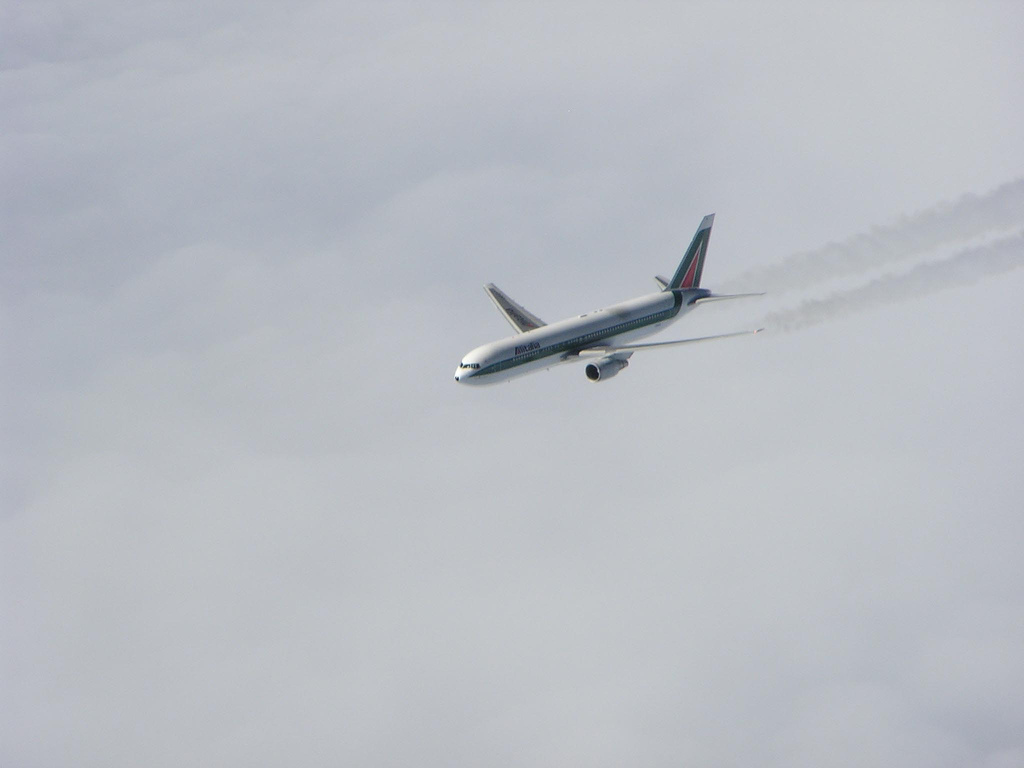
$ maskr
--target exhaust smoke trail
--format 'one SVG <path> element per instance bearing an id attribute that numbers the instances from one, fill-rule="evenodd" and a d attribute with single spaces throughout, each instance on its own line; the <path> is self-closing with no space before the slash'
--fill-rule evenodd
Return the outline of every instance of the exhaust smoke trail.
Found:
<path id="1" fill-rule="evenodd" d="M 956 287 L 970 285 L 986 277 L 1024 266 L 1024 230 L 1016 235 L 995 241 L 987 245 L 962 251 L 947 259 L 918 265 L 904 274 L 881 277 L 857 288 L 836 293 L 823 299 L 807 301 L 795 308 L 766 315 L 762 324 L 769 330 L 791 331 L 815 325 L 825 321 L 884 305 L 892 304 Z"/>
<path id="2" fill-rule="evenodd" d="M 722 291 L 761 290 L 778 293 L 788 289 L 805 287 L 821 281 L 862 272 L 932 250 L 945 244 L 966 240 L 1003 229 L 1010 229 L 1024 224 L 1024 179 L 1018 179 L 1007 183 L 983 196 L 968 194 L 951 203 L 943 203 L 912 215 L 903 217 L 898 221 L 813 250 L 794 254 L 775 264 L 751 269 L 722 285 Z"/>

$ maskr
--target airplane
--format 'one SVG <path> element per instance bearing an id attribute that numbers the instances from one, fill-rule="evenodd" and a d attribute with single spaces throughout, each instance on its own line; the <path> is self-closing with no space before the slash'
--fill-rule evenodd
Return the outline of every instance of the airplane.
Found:
<path id="1" fill-rule="evenodd" d="M 635 341 L 660 331 L 696 307 L 708 302 L 764 295 L 760 293 L 717 295 L 699 286 L 715 214 L 704 217 L 671 281 L 656 275 L 660 291 L 547 325 L 492 284 L 485 285 L 485 291 L 518 335 L 477 347 L 464 356 L 455 373 L 456 382 L 467 385 L 482 385 L 508 381 L 521 375 L 564 363 L 589 360 L 584 370 L 588 380 L 597 382 L 612 378 L 628 366 L 630 357 L 636 352 L 759 333 L 763 328 L 704 337 L 640 344 Z"/>

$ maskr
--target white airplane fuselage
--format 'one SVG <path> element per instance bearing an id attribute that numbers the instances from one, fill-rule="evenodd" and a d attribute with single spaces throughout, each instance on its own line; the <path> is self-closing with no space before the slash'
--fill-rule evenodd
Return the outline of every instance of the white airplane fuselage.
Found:
<path id="1" fill-rule="evenodd" d="M 456 372 L 455 381 L 470 385 L 483 385 L 503 382 L 534 371 L 546 369 L 558 364 L 580 360 L 579 351 L 628 344 L 659 332 L 695 307 L 693 301 L 711 294 L 706 288 L 689 289 L 657 292 L 550 324 L 475 348 L 464 357 Z"/>

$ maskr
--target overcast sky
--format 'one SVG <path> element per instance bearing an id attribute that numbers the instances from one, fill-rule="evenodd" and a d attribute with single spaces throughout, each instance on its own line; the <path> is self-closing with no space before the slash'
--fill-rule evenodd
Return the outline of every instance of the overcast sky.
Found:
<path id="1" fill-rule="evenodd" d="M 2 397 L 0 763 L 6 766 L 906 766 L 1024 767 L 1024 343 L 1024 101 L 1020 3 L 778 4 L 175 3 L 2 0 L 0 22 Z M 653 274 L 671 274 L 703 215 L 717 213 L 703 284 L 771 294 L 702 308 L 662 335 L 662 340 L 769 325 L 766 334 L 634 356 L 628 371 L 596 386 L 572 365 L 492 388 L 464 389 L 451 379 L 463 353 L 509 332 L 480 287 L 491 280 L 548 322 L 651 291 Z"/>

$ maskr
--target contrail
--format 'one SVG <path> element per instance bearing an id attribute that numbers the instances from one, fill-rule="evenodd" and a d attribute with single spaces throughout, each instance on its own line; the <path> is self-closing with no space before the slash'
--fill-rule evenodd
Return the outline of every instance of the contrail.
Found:
<path id="1" fill-rule="evenodd" d="M 859 273 L 929 251 L 945 244 L 963 241 L 995 231 L 1010 229 L 1024 224 L 1024 177 L 1007 183 L 985 195 L 966 194 L 958 200 L 940 204 L 892 223 L 813 250 L 793 254 L 776 264 L 751 269 L 723 285 L 723 290 L 765 290 L 776 294 L 791 288 L 801 288 L 836 277 Z"/>
<path id="2" fill-rule="evenodd" d="M 816 325 L 827 320 L 960 286 L 970 285 L 986 277 L 1024 266 L 1024 230 L 1016 235 L 995 241 L 987 245 L 962 251 L 947 259 L 918 265 L 904 274 L 880 277 L 858 288 L 840 292 L 819 300 L 808 301 L 793 309 L 772 313 L 764 317 L 763 324 L 768 330 L 789 331 Z"/>

